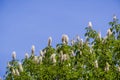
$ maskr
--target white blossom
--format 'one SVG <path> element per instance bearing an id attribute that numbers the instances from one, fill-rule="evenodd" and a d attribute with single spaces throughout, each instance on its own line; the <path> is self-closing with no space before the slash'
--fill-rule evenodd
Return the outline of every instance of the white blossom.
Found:
<path id="1" fill-rule="evenodd" d="M 80 39 L 80 46 L 84 45 L 83 44 L 83 39 Z"/>
<path id="2" fill-rule="evenodd" d="M 54 57 L 53 62 L 54 63 L 56 63 L 56 59 Z"/>
<path id="3" fill-rule="evenodd" d="M 35 51 L 35 47 L 36 46 L 32 45 L 31 52 L 32 52 L 32 56 L 34 56 Z"/>
<path id="4" fill-rule="evenodd" d="M 34 56 L 33 61 L 36 63 L 38 63 L 38 57 L 36 56 Z"/>
<path id="5" fill-rule="evenodd" d="M 113 35 L 112 34 L 112 33 L 110 29 L 108 29 L 107 32 L 107 36 Z"/>
<path id="6" fill-rule="evenodd" d="M 82 51 L 80 51 L 80 55 L 82 55 Z"/>
<path id="7" fill-rule="evenodd" d="M 76 37 L 77 41 L 80 41 L 80 37 L 77 35 Z"/>
<path id="8" fill-rule="evenodd" d="M 64 61 L 69 59 L 69 55 L 68 54 L 64 54 L 62 53 L 64 52 L 60 51 L 60 61 Z"/>
<path id="9" fill-rule="evenodd" d="M 63 51 L 60 51 L 60 56 L 59 54 L 60 60 L 61 62 L 63 59 Z"/>
<path id="10" fill-rule="evenodd" d="M 43 54 L 46 54 L 46 48 L 43 52 Z"/>
<path id="11" fill-rule="evenodd" d="M 41 49 L 40 53 L 40 57 L 41 55 L 43 58 L 44 54 L 44 53 Z"/>
<path id="12" fill-rule="evenodd" d="M 119 72 L 120 72 L 120 66 L 117 67 Z"/>
<path id="13" fill-rule="evenodd" d="M 63 54 L 62 60 L 64 61 L 69 59 L 69 58 L 68 54 Z"/>
<path id="14" fill-rule="evenodd" d="M 105 36 L 102 41 L 103 44 L 106 43 L 107 36 Z"/>
<path id="15" fill-rule="evenodd" d="M 28 59 L 29 58 L 29 54 L 27 53 L 25 53 L 25 58 Z"/>
<path id="16" fill-rule="evenodd" d="M 94 52 L 93 51 L 92 47 L 90 47 L 90 53 Z"/>
<path id="17" fill-rule="evenodd" d="M 52 37 L 49 37 L 48 40 L 48 46 L 51 46 L 52 41 Z"/>
<path id="18" fill-rule="evenodd" d="M 88 27 L 92 28 L 92 22 L 88 22 Z"/>
<path id="19" fill-rule="evenodd" d="M 56 57 L 55 59 L 56 54 L 52 54 L 50 58 L 54 64 L 55 62 L 56 64 Z"/>
<path id="20" fill-rule="evenodd" d="M 15 69 L 15 73 L 18 77 L 20 75 L 18 69 Z"/>
<path id="21" fill-rule="evenodd" d="M 105 70 L 106 72 L 109 71 L 109 66 L 110 66 L 108 62 L 106 62 Z"/>
<path id="22" fill-rule="evenodd" d="M 40 55 L 38 61 L 39 59 L 39 63 L 42 63 L 43 57 L 41 56 Z"/>
<path id="23" fill-rule="evenodd" d="M 62 43 L 65 43 L 65 35 L 62 35 Z"/>
<path id="24" fill-rule="evenodd" d="M 8 69 L 9 68 L 11 67 L 11 66 L 9 62 L 7 64 Z"/>
<path id="25" fill-rule="evenodd" d="M 71 55 L 74 56 L 75 56 L 75 54 L 73 50 L 72 49 Z"/>
<path id="26" fill-rule="evenodd" d="M 13 60 L 17 59 L 16 58 L 16 53 L 17 52 L 13 51 L 12 56 Z"/>
<path id="27" fill-rule="evenodd" d="M 85 37 L 85 43 L 88 47 L 88 37 Z"/>
<path id="28" fill-rule="evenodd" d="M 114 15 L 113 18 L 114 22 L 117 18 L 116 15 Z"/>
<path id="29" fill-rule="evenodd" d="M 19 61 L 19 71 L 22 72 L 23 72 L 23 68 L 21 63 Z"/>
<path id="30" fill-rule="evenodd" d="M 95 68 L 98 68 L 98 62 L 99 61 L 95 60 Z"/>
<path id="31" fill-rule="evenodd" d="M 61 43 L 66 44 L 66 42 L 64 41 Z"/>
<path id="32" fill-rule="evenodd" d="M 62 36 L 62 43 L 64 44 L 68 44 L 69 39 L 68 35 L 64 34 Z"/>
<path id="33" fill-rule="evenodd" d="M 101 32 L 98 32 L 98 38 L 101 39 Z"/>
<path id="34" fill-rule="evenodd" d="M 75 41 L 73 40 L 71 40 L 71 45 L 74 45 Z"/>
<path id="35" fill-rule="evenodd" d="M 13 75 L 15 75 L 15 71 L 13 67 L 12 70 L 13 71 L 11 71 Z"/>

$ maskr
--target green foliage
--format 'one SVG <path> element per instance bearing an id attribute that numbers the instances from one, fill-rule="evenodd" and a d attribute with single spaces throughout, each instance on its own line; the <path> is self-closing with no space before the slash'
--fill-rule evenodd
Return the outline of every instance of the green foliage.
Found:
<path id="1" fill-rule="evenodd" d="M 35 53 L 34 48 L 32 49 L 30 57 L 26 56 L 26 58 L 22 60 L 22 65 L 20 65 L 18 59 L 17 61 L 14 56 L 13 58 L 14 59 L 10 61 L 7 67 L 7 69 L 4 80 L 119 80 L 120 78 L 120 24 L 118 23 L 118 19 L 114 19 L 113 22 L 110 22 L 111 28 L 108 30 L 107 34 L 108 35 L 104 38 L 99 35 L 101 34 L 96 31 L 91 28 L 93 27 L 85 27 L 86 31 L 85 35 L 86 39 L 85 41 L 78 39 L 71 45 L 68 44 L 68 37 L 65 35 L 62 39 L 62 43 L 56 45 L 56 49 L 51 46 L 51 41 L 49 41 L 49 45 L 41 51 L 40 56 L 35 56 L 34 51 Z"/>

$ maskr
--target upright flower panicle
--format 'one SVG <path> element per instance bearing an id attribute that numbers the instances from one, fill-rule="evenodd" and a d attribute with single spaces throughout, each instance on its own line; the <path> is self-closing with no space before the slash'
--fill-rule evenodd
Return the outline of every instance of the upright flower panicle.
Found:
<path id="1" fill-rule="evenodd" d="M 46 54 L 46 48 L 43 52 L 43 55 Z"/>
<path id="2" fill-rule="evenodd" d="M 39 56 L 38 60 L 41 65 L 43 58 L 42 56 Z"/>
<path id="3" fill-rule="evenodd" d="M 83 44 L 83 39 L 80 39 L 80 46 L 84 45 Z"/>
<path id="4" fill-rule="evenodd" d="M 106 72 L 109 71 L 109 66 L 110 66 L 108 62 L 106 62 L 105 70 Z"/>
<path id="5" fill-rule="evenodd" d="M 107 39 L 107 36 L 105 36 L 102 41 L 103 44 L 105 44 Z"/>
<path id="6" fill-rule="evenodd" d="M 23 68 L 21 63 L 19 61 L 19 71 L 22 72 L 23 72 Z"/>
<path id="7" fill-rule="evenodd" d="M 48 40 L 48 46 L 51 46 L 52 41 L 52 37 L 49 37 Z"/>
<path id="8" fill-rule="evenodd" d="M 56 54 L 52 54 L 50 58 L 53 63 L 56 63 L 56 57 L 55 59 Z"/>
<path id="9" fill-rule="evenodd" d="M 59 54 L 60 59 L 61 63 L 63 59 L 63 51 L 60 51 L 60 56 Z"/>
<path id="10" fill-rule="evenodd" d="M 95 68 L 98 68 L 98 62 L 99 61 L 95 60 Z"/>
<path id="11" fill-rule="evenodd" d="M 12 56 L 13 60 L 17 59 L 16 58 L 16 53 L 17 52 L 13 51 Z"/>
<path id="12" fill-rule="evenodd" d="M 92 28 L 92 22 L 88 22 L 88 27 L 91 28 Z"/>
<path id="13" fill-rule="evenodd" d="M 38 61 L 38 57 L 36 56 L 34 56 L 33 61 L 36 63 L 40 62 Z"/>
<path id="14" fill-rule="evenodd" d="M 119 72 L 120 72 L 120 66 L 117 67 Z"/>
<path id="15" fill-rule="evenodd" d="M 15 71 L 13 67 L 11 72 L 13 76 L 14 74 L 15 76 Z"/>
<path id="16" fill-rule="evenodd" d="M 31 50 L 31 51 L 33 57 L 35 53 L 35 46 L 33 44 Z"/>
<path id="17" fill-rule="evenodd" d="M 64 34 L 62 36 L 62 43 L 64 44 L 68 44 L 69 40 L 69 39 L 68 35 Z"/>
<path id="18" fill-rule="evenodd" d="M 74 40 L 71 40 L 71 45 L 73 46 L 75 42 Z"/>
<path id="19" fill-rule="evenodd" d="M 65 35 L 65 41 L 67 45 L 69 41 L 69 39 L 68 35 Z"/>
<path id="20" fill-rule="evenodd" d="M 18 69 L 15 69 L 15 73 L 18 77 L 20 75 Z"/>
<path id="21" fill-rule="evenodd" d="M 25 58 L 28 59 L 29 57 L 28 53 L 25 53 Z"/>
<path id="22" fill-rule="evenodd" d="M 63 58 L 62 56 L 63 59 L 62 60 L 64 61 L 69 59 L 69 55 L 67 54 L 63 54 Z"/>
<path id="23" fill-rule="evenodd" d="M 92 47 L 90 47 L 90 54 L 92 54 L 93 53 L 93 48 Z M 92 46 L 92 45 L 91 45 Z"/>
<path id="24" fill-rule="evenodd" d="M 112 32 L 109 28 L 107 31 L 107 36 L 113 35 L 112 34 Z"/>
<path id="25" fill-rule="evenodd" d="M 80 41 L 80 37 L 77 35 L 76 37 L 77 41 Z"/>
<path id="26" fill-rule="evenodd" d="M 85 37 L 85 43 L 88 47 L 88 41 L 89 43 L 88 38 L 88 37 Z"/>
<path id="27" fill-rule="evenodd" d="M 101 32 L 98 32 L 98 38 L 101 39 Z"/>
<path id="28" fill-rule="evenodd" d="M 40 56 L 42 56 L 43 58 L 44 54 L 44 53 L 41 49 L 40 52 Z"/>
<path id="29" fill-rule="evenodd" d="M 115 14 L 113 17 L 113 21 L 116 21 L 117 18 Z"/>
<path id="30" fill-rule="evenodd" d="M 71 52 L 71 56 L 75 56 L 75 54 L 73 50 Z"/>
<path id="31" fill-rule="evenodd" d="M 56 59 L 54 57 L 53 59 L 53 63 L 56 63 Z"/>
<path id="32" fill-rule="evenodd" d="M 11 66 L 9 62 L 7 64 L 8 69 L 9 68 L 11 67 Z"/>

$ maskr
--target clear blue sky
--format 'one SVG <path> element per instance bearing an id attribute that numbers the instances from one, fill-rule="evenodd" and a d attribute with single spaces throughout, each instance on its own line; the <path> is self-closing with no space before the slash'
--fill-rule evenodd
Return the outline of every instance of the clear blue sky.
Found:
<path id="1" fill-rule="evenodd" d="M 27 51 L 30 55 L 31 46 L 34 44 L 36 47 L 36 52 L 37 56 L 39 54 L 39 50 L 43 49 L 47 44 L 47 40 L 50 35 L 53 39 L 53 43 L 52 44 L 54 47 L 56 43 L 60 43 L 61 41 L 61 35 L 64 34 L 68 34 L 69 38 L 71 39 L 77 35 L 77 34 L 81 36 L 80 37 L 84 38 L 85 28 L 90 20 L 93 24 L 93 28 L 98 31 L 101 31 L 103 37 L 104 35 L 105 37 L 106 32 L 109 27 L 108 22 L 112 20 L 113 14 L 114 16 L 115 13 L 120 20 L 120 1 L 118 0 L 53 0 L 25 0 L 0 0 L 0 76 L 4 76 L 2 75 L 5 74 L 5 69 L 8 61 L 12 59 L 11 55 L 13 51 L 16 51 L 17 55 L 17 57 L 19 60 L 25 57 L 24 56 L 24 55 Z"/>

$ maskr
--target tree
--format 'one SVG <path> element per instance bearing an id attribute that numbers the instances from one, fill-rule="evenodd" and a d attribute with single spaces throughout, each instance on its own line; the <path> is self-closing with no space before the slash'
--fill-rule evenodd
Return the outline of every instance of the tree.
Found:
<path id="1" fill-rule="evenodd" d="M 40 55 L 38 56 L 35 55 L 35 46 L 33 45 L 31 50 L 31 54 L 29 58 L 29 56 L 26 52 L 25 57 L 20 63 L 20 61 L 16 59 L 16 54 L 17 53 L 13 52 L 12 57 L 13 58 L 12 60 L 8 62 L 7 70 L 5 76 L 5 80 L 49 80 L 47 79 L 54 80 L 84 80 L 88 79 L 93 80 L 119 80 L 120 78 L 120 23 L 119 25 L 118 20 L 115 15 L 112 22 L 109 22 L 109 23 L 111 27 L 112 28 L 108 29 L 106 37 L 101 37 L 101 33 L 99 32 L 98 32 L 92 28 L 92 24 L 93 23 L 89 22 L 88 27 L 84 28 L 86 29 L 86 33 L 85 34 L 86 40 L 84 41 L 77 36 L 77 39 L 75 40 L 71 40 L 71 44 L 67 44 L 69 43 L 69 39 L 67 35 L 66 34 L 62 35 L 62 43 L 56 45 L 56 48 L 53 48 L 51 44 L 52 43 L 52 39 L 53 38 L 49 37 L 48 42 L 48 46 L 42 50 L 40 51 Z"/>

